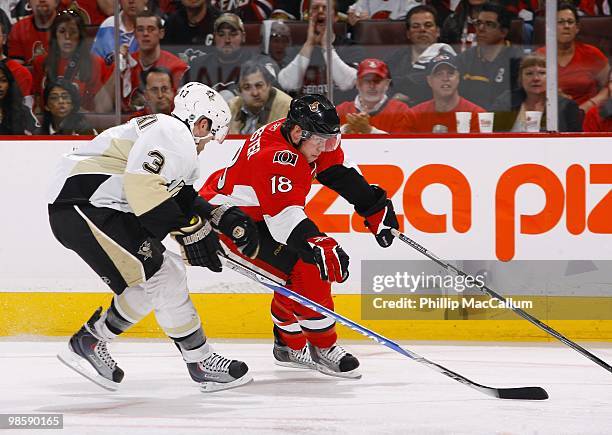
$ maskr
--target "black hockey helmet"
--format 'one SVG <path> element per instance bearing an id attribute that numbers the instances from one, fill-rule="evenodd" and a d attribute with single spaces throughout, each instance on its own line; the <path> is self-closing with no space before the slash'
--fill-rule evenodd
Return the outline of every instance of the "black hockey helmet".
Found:
<path id="1" fill-rule="evenodd" d="M 317 136 L 326 139 L 326 151 L 331 151 L 337 147 L 340 139 L 340 121 L 335 106 L 324 95 L 318 94 L 308 94 L 296 98 L 292 100 L 284 126 L 286 130 L 287 134 L 295 124 L 302 128 L 302 140 L 305 140 L 313 136 Z"/>

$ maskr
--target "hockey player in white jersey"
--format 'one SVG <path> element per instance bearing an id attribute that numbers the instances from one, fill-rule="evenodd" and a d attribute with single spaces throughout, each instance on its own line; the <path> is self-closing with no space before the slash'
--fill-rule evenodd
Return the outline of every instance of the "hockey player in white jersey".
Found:
<path id="1" fill-rule="evenodd" d="M 49 220 L 54 235 L 63 246 L 76 252 L 115 293 L 109 308 L 104 311 L 100 307 L 70 340 L 67 351 L 58 355 L 61 361 L 102 387 L 112 390 L 117 388 L 124 374 L 108 352 L 106 344 L 153 311 L 159 324 L 180 350 L 192 379 L 200 384 L 203 391 L 212 391 L 239 386 L 249 381 L 248 366 L 243 362 L 229 359 L 214 352 L 205 335 L 197 312 L 189 296 L 184 262 L 220 273 L 218 231 L 234 240 L 246 256 L 255 256 L 259 245 L 257 231 L 250 218 L 236 207 L 215 207 L 199 196 L 192 186 L 199 177 L 198 154 L 210 140 L 224 141 L 231 115 L 229 107 L 217 92 L 202 84 L 191 82 L 178 90 L 172 116 L 157 114 L 135 118 L 124 124 L 107 130 L 72 153 L 63 156 L 49 192 Z M 170 232 L 181 246 L 183 258 L 165 249 L 162 241 Z"/>

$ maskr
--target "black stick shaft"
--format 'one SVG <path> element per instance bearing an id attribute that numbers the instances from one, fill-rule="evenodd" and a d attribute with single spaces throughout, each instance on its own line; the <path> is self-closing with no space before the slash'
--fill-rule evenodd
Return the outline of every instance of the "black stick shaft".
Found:
<path id="1" fill-rule="evenodd" d="M 486 295 L 504 302 L 504 306 L 512 309 L 515 313 L 578 352 L 595 363 L 612 373 L 612 366 L 584 348 L 520 308 L 508 303 L 504 297 L 483 284 L 483 286 L 477 286 Z M 447 270 L 452 272 L 458 275 L 467 276 L 467 274 L 453 265 L 442 260 L 434 254 L 416 242 L 397 230 L 391 229 L 394 236 L 429 258 Z"/>

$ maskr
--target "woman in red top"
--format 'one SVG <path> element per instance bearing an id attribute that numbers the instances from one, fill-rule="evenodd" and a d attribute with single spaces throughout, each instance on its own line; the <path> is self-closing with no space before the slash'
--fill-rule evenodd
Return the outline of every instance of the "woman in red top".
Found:
<path id="1" fill-rule="evenodd" d="M 50 31 L 49 53 L 45 56 L 39 56 L 33 63 L 33 69 L 34 91 L 37 98 L 38 108 L 42 108 L 41 100 L 42 92 L 47 81 L 56 81 L 60 79 L 72 82 L 78 87 L 83 109 L 88 110 L 94 110 L 94 97 L 108 78 L 109 72 L 102 58 L 90 53 L 90 48 L 86 42 L 86 36 L 85 25 L 81 17 L 75 12 L 71 10 L 66 10 L 59 13 L 54 21 Z"/>
<path id="2" fill-rule="evenodd" d="M 559 6 L 557 14 L 557 40 L 558 72 L 559 88 L 573 99 L 584 112 L 598 105 L 607 99 L 608 91 L 606 86 L 609 68 L 607 57 L 595 46 L 575 41 L 579 30 L 578 24 L 579 20 L 576 8 L 572 3 L 563 2 Z M 539 52 L 544 53 L 545 49 L 540 47 Z"/>

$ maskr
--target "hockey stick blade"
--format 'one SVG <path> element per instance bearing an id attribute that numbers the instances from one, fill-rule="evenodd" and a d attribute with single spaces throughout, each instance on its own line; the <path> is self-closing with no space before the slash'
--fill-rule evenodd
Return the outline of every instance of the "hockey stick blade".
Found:
<path id="1" fill-rule="evenodd" d="M 335 320 L 339 323 L 361 334 L 377 343 L 385 346 L 454 380 L 489 396 L 502 399 L 525 400 L 546 400 L 549 396 L 543 388 L 539 387 L 495 388 L 486 386 L 476 383 L 465 377 L 400 346 L 391 340 L 354 322 L 347 318 L 301 295 L 262 275 L 258 272 L 220 253 L 220 256 L 224 258 L 227 267 L 247 277 L 273 291 L 289 298 L 318 313 Z"/>
<path id="2" fill-rule="evenodd" d="M 518 315 L 523 318 L 584 356 L 603 368 L 612 373 L 612 366 L 598 357 L 533 316 L 521 309 L 511 304 L 502 296 L 485 285 L 483 285 L 476 288 L 484 294 L 503 302 L 505 307 L 508 307 Z M 421 253 L 448 271 L 463 276 L 468 276 L 466 273 L 451 264 L 444 261 L 428 250 L 396 229 L 391 229 L 391 233 L 397 238 Z"/>

